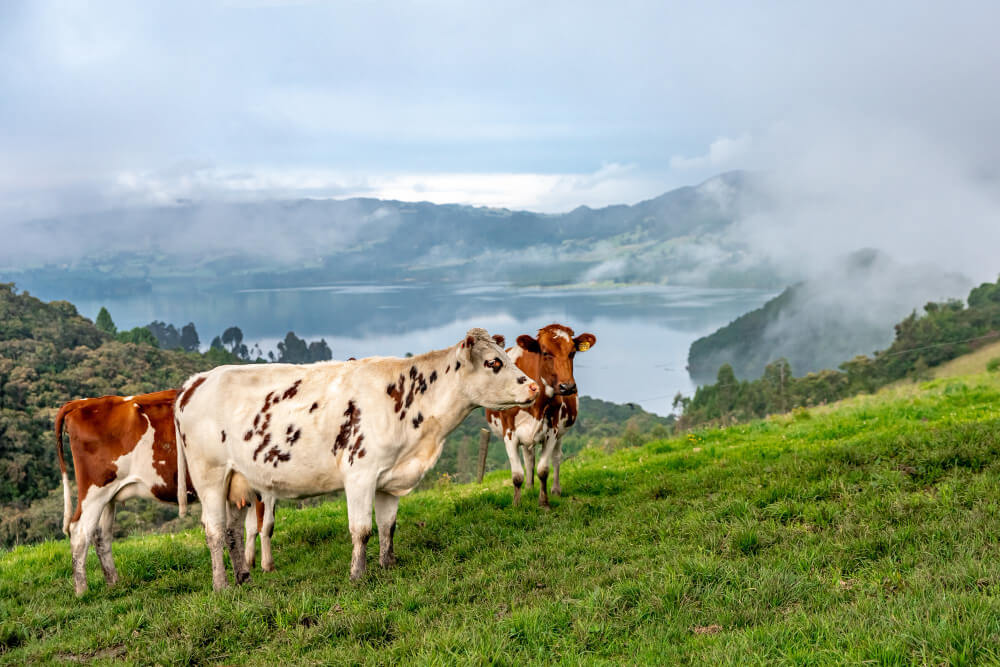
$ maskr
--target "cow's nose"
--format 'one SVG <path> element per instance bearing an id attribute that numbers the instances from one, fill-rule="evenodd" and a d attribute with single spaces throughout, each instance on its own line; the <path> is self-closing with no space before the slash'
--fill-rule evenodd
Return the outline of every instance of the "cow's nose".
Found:
<path id="1" fill-rule="evenodd" d="M 561 383 L 558 385 L 559 393 L 563 395 L 571 395 L 576 393 L 577 389 L 575 382 L 573 383 Z"/>

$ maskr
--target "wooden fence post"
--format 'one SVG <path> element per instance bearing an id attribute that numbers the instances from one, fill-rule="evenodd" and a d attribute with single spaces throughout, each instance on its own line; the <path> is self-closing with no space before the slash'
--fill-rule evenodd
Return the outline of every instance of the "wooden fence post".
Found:
<path id="1" fill-rule="evenodd" d="M 482 483 L 485 471 L 486 457 L 491 434 L 489 430 L 485 428 L 482 428 L 480 434 L 480 440 L 478 464 L 478 468 L 477 483 Z"/>

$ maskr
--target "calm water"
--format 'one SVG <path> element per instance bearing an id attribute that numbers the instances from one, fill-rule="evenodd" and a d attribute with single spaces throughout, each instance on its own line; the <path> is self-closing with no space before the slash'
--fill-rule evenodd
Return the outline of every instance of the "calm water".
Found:
<path id="1" fill-rule="evenodd" d="M 106 306 L 120 329 L 143 325 L 157 319 L 180 326 L 193 320 L 204 347 L 228 326 L 239 325 L 250 348 L 255 343 L 271 351 L 290 329 L 306 340 L 325 338 L 336 358 L 418 353 L 455 344 L 474 325 L 505 335 L 511 345 L 516 337 L 557 321 L 580 332 L 589 331 L 598 338 L 595 347 L 576 358 L 576 378 L 582 393 L 617 402 L 637 402 L 650 411 L 668 415 L 675 392 L 689 393 L 694 389 L 684 367 L 690 342 L 766 302 L 775 292 L 761 290 L 642 286 L 605 289 L 516 289 L 494 284 L 453 287 L 410 285 L 339 284 L 301 288 L 231 292 L 162 292 L 134 297 L 76 302 L 81 313 L 94 320 L 101 306 Z"/>

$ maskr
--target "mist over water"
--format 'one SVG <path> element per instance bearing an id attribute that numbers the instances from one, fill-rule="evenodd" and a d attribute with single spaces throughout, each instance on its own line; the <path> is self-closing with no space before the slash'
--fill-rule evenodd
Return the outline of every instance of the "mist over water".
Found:
<path id="1" fill-rule="evenodd" d="M 160 320 L 179 326 L 194 321 L 203 347 L 230 326 L 240 326 L 249 348 L 258 343 L 266 353 L 290 330 L 309 341 L 325 338 L 336 358 L 416 354 L 453 345 L 474 325 L 505 335 L 510 345 L 521 333 L 532 333 L 553 322 L 567 324 L 578 333 L 591 332 L 598 338 L 595 347 L 576 359 L 576 378 L 583 394 L 621 403 L 633 402 L 652 412 L 669 414 L 673 396 L 679 391 L 689 394 L 694 389 L 685 367 L 689 343 L 775 296 L 767 290 L 640 286 L 609 289 L 516 289 L 494 283 L 459 287 L 355 284 L 228 292 L 156 292 L 138 296 L 75 301 L 81 315 L 94 319 L 102 306 L 107 307 L 120 330 Z"/>

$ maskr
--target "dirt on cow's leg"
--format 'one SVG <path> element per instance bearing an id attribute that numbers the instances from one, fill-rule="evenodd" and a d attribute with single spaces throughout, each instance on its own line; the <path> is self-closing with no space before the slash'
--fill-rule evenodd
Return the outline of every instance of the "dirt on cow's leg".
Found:
<path id="1" fill-rule="evenodd" d="M 73 576 L 76 596 L 81 596 L 87 591 L 88 587 L 86 575 L 86 559 L 89 543 L 88 531 L 84 530 L 79 520 L 70 526 Z"/>
<path id="2" fill-rule="evenodd" d="M 366 570 L 366 551 L 367 543 L 371 535 L 371 522 L 375 491 L 375 479 L 354 481 L 349 488 L 345 488 L 348 511 L 349 527 L 353 543 L 352 560 L 350 570 L 350 577 L 352 581 L 357 581 L 362 578 Z"/>
<path id="3" fill-rule="evenodd" d="M 88 589 L 86 574 L 86 556 L 90 543 L 96 540 L 100 530 L 99 525 L 103 509 L 110 500 L 107 492 L 103 490 L 99 492 L 91 492 L 82 504 L 82 508 L 78 520 L 71 525 L 70 536 L 75 589 L 77 596 L 83 595 Z"/>
<path id="4" fill-rule="evenodd" d="M 245 560 L 245 552 L 243 536 L 243 529 L 245 524 L 248 507 L 246 504 L 239 506 L 229 502 L 229 520 L 226 527 L 225 540 L 229 551 L 236 584 L 243 584 L 250 580 L 250 573 Z"/>
<path id="5" fill-rule="evenodd" d="M 548 437 L 543 445 L 538 464 L 538 475 L 540 484 L 539 501 L 539 505 L 545 508 L 549 507 L 548 487 L 547 486 L 551 460 L 556 446 L 556 439 L 553 437 Z"/>
<path id="6" fill-rule="evenodd" d="M 379 545 L 380 549 L 379 562 L 382 568 L 389 568 L 394 566 L 396 562 L 394 553 L 393 542 L 396 525 L 396 519 L 399 501 L 398 497 L 388 493 L 376 492 L 374 503 L 376 520 L 379 536 Z"/>
<path id="7" fill-rule="evenodd" d="M 511 468 L 512 480 L 514 487 L 514 494 L 513 505 L 519 505 L 521 494 L 521 489 L 524 479 L 524 471 L 521 460 L 519 449 L 519 445 L 514 436 L 504 438 L 505 447 Z"/>
<path id="8" fill-rule="evenodd" d="M 549 472 L 547 468 L 539 468 L 538 475 L 540 484 L 539 499 L 539 505 L 544 508 L 548 509 L 550 507 L 547 489 L 548 476 Z"/>
<path id="9" fill-rule="evenodd" d="M 198 487 L 202 505 L 202 521 L 207 545 L 210 552 L 213 584 L 214 590 L 218 591 L 228 588 L 229 584 L 224 559 L 224 550 L 226 538 L 226 496 L 220 479 L 216 488 L 205 483 Z"/>
<path id="10" fill-rule="evenodd" d="M 115 503 L 113 501 L 106 504 L 100 518 L 98 528 L 95 532 L 95 547 L 107 585 L 112 586 L 118 583 L 119 576 L 115 567 L 112 553 L 113 527 L 115 515 Z"/>
<path id="11" fill-rule="evenodd" d="M 534 444 L 523 445 L 523 449 L 525 462 L 525 472 L 527 479 L 527 488 L 533 488 L 534 483 L 535 463 L 535 448 Z"/>

